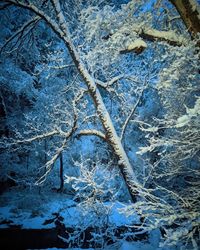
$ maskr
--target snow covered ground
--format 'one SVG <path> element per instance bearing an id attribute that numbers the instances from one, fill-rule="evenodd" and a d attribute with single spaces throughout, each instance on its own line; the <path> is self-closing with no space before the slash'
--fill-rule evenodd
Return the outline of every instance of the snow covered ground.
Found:
<path id="1" fill-rule="evenodd" d="M 100 209 L 104 209 L 100 215 L 96 209 L 95 213 L 91 208 L 86 209 L 80 206 L 80 204 L 72 200 L 71 196 L 64 194 L 55 193 L 43 194 L 45 193 L 38 194 L 34 192 L 29 192 L 25 191 L 17 192 L 14 190 L 3 194 L 0 198 L 1 205 L 0 210 L 0 229 L 14 227 L 18 226 L 22 229 L 50 229 L 56 227 L 55 220 L 60 220 L 67 228 L 75 228 L 79 227 L 86 228 L 90 226 L 98 226 L 106 220 L 109 226 L 114 228 L 124 226 L 132 225 L 135 223 L 139 223 L 139 217 L 137 214 L 127 217 L 119 210 L 127 205 L 120 202 L 110 203 L 112 202 L 103 203 Z M 137 241 L 129 242 L 123 239 L 119 239 L 116 243 L 106 246 L 102 249 L 111 250 L 170 250 L 181 249 L 179 248 L 159 248 L 160 236 L 160 230 L 156 230 L 151 233 L 149 238 L 145 241 Z M 80 248 L 70 248 L 75 250 L 82 249 Z M 51 249 L 59 249 L 57 248 L 48 248 Z M 96 211 L 96 217 L 94 216 Z M 89 250 L 94 248 L 88 248 Z"/>
<path id="2" fill-rule="evenodd" d="M 0 228 L 4 228 L 9 227 L 13 225 L 17 225 L 25 229 L 38 229 L 51 228 L 55 226 L 53 218 L 57 218 L 55 217 L 58 216 L 62 217 L 62 221 L 67 227 L 80 226 L 93 226 L 94 220 L 95 220 L 94 215 L 95 211 L 91 211 L 92 207 L 87 210 L 83 208 L 80 204 L 70 199 L 71 197 L 64 194 L 50 194 L 46 196 L 45 195 L 22 193 L 18 194 L 14 192 L 10 192 L 3 195 L 0 210 Z M 127 205 L 120 202 L 111 203 L 110 201 L 106 203 L 102 203 L 101 205 L 105 212 L 104 216 L 109 224 L 114 226 L 129 225 L 135 223 L 139 223 L 139 217 L 137 214 L 127 217 L 119 210 Z M 6 204 L 5 200 L 9 200 L 9 204 Z"/>

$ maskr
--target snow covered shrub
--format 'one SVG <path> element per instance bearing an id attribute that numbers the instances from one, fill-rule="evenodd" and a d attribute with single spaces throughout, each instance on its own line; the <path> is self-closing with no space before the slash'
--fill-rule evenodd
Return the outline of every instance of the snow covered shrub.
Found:
<path id="1" fill-rule="evenodd" d="M 75 197 L 74 199 L 89 207 L 94 207 L 95 204 L 99 202 L 100 203 L 107 201 L 112 201 L 118 199 L 124 199 L 124 184 L 121 178 L 117 169 L 113 168 L 113 162 L 111 161 L 104 165 L 101 161 L 97 159 L 94 161 L 91 159 L 83 159 L 82 156 L 80 161 L 75 161 L 73 165 L 77 168 L 77 176 L 65 176 L 65 183 L 71 184 L 71 185 L 75 192 Z"/>
<path id="2" fill-rule="evenodd" d="M 146 179 L 151 187 L 151 191 L 157 196 L 163 198 L 163 208 L 158 210 L 154 208 L 146 206 L 148 216 L 152 216 L 152 221 L 147 219 L 147 223 L 152 222 L 153 227 L 159 226 L 163 228 L 164 232 L 164 245 L 175 245 L 179 242 L 184 243 L 189 249 L 192 245 L 194 249 L 198 249 L 200 228 L 199 224 L 200 214 L 200 187 L 198 179 L 200 178 L 199 164 L 200 154 L 200 109 L 199 82 L 200 76 L 199 76 L 197 63 L 199 56 L 195 46 L 195 42 L 191 42 L 188 46 L 175 50 L 171 48 L 171 56 L 167 55 L 163 55 L 167 64 L 171 61 L 171 65 L 160 72 L 160 80 L 157 86 L 163 107 L 165 111 L 163 118 L 155 119 L 149 124 L 141 124 L 140 128 L 146 135 L 148 145 L 140 148 L 139 154 L 146 154 L 148 167 L 149 171 Z M 156 155 L 154 161 L 147 160 L 149 155 Z"/>

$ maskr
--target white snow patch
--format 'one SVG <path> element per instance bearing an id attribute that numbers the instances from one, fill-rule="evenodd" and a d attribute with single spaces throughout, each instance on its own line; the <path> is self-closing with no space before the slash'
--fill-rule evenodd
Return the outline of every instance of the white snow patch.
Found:
<path id="1" fill-rule="evenodd" d="M 137 39 L 132 42 L 128 44 L 127 49 L 129 51 L 134 50 L 134 49 L 142 47 L 146 48 L 147 46 L 146 42 L 144 40 L 140 39 Z"/>
<path id="2" fill-rule="evenodd" d="M 63 222 L 66 227 L 89 226 L 95 226 L 98 220 L 95 218 L 95 214 L 89 209 L 84 210 L 75 202 L 66 198 L 66 201 L 52 201 L 45 203 L 36 209 L 37 208 L 33 207 L 33 211 L 24 209 L 19 209 L 15 206 L 10 206 L 0 207 L 0 222 L 5 221 L 4 223 L 0 225 L 0 228 L 6 228 L 12 225 L 19 225 L 23 228 L 28 229 L 38 229 L 55 228 L 54 220 L 52 219 L 56 218 L 56 213 L 63 218 Z M 127 225 L 131 225 L 139 222 L 139 217 L 136 213 L 128 217 L 120 210 L 127 205 L 119 202 L 112 203 L 110 202 L 104 203 L 106 214 L 102 216 L 107 216 L 109 224 L 115 226 Z M 44 222 L 51 219 L 53 222 L 47 224 L 46 222 L 44 225 Z M 6 223 L 6 221 L 11 221 L 10 223 Z"/>

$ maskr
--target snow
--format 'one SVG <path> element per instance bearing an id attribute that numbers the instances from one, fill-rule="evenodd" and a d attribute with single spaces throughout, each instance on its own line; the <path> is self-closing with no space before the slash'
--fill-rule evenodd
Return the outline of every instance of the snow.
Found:
<path id="1" fill-rule="evenodd" d="M 176 126 L 178 128 L 182 127 L 186 125 L 190 122 L 190 117 L 188 115 L 184 115 L 182 116 L 177 119 Z"/>
<path id="2" fill-rule="evenodd" d="M 146 48 L 147 46 L 146 42 L 144 40 L 140 39 L 137 39 L 131 43 L 128 44 L 127 50 L 129 51 L 133 50 L 137 48 L 143 47 Z"/>
<path id="3" fill-rule="evenodd" d="M 38 216 L 33 216 L 31 212 L 26 212 L 16 208 L 12 206 L 6 206 L 0 208 L 0 219 L 2 222 L 2 224 L 0 224 L 0 228 L 8 228 L 11 226 L 20 226 L 25 229 L 32 229 L 51 228 L 55 226 L 52 224 L 43 225 L 44 222 L 46 218 L 42 215 Z M 8 224 L 6 223 L 7 222 L 3 223 L 4 220 L 8 221 L 12 221 L 12 222 Z"/>
<path id="4" fill-rule="evenodd" d="M 190 109 L 186 107 L 187 114 L 191 116 L 195 116 L 200 115 L 200 98 L 198 97 L 193 108 Z"/>
<path id="5" fill-rule="evenodd" d="M 28 208 L 28 205 L 24 209 L 20 207 L 16 204 L 8 205 L 0 207 L 0 221 L 5 223 L 0 224 L 0 228 L 7 228 L 11 225 L 18 225 L 25 229 L 42 229 L 53 228 L 55 227 L 54 220 L 50 223 L 45 223 L 45 221 L 50 220 L 56 218 L 55 214 L 59 214 L 59 216 L 63 218 L 63 222 L 67 228 L 68 227 L 95 226 L 98 219 L 95 217 L 95 213 L 89 208 L 87 209 L 82 207 L 79 204 L 68 198 L 59 200 L 50 200 L 53 198 L 49 198 L 50 202 L 45 202 L 39 206 L 36 204 L 37 207 L 34 206 L 34 201 L 32 207 Z M 104 209 L 108 213 L 102 215 L 102 218 L 107 216 L 109 225 L 117 226 L 126 225 L 130 225 L 134 223 L 139 223 L 139 217 L 136 213 L 128 217 L 123 214 L 120 210 L 128 204 L 117 202 L 114 203 L 108 202 L 103 205 Z M 4 222 L 9 220 L 13 222 L 8 224 Z"/>
<path id="6" fill-rule="evenodd" d="M 185 37 L 180 35 L 181 34 L 176 34 L 174 30 L 166 31 L 162 31 L 151 28 L 144 28 L 143 32 L 147 35 L 152 36 L 152 37 L 161 39 L 176 43 L 181 44 L 186 44 L 186 39 Z"/>
<path id="7" fill-rule="evenodd" d="M 176 125 L 175 127 L 179 128 L 184 126 L 188 124 L 191 121 L 192 117 L 196 117 L 200 115 L 200 98 L 198 98 L 195 103 L 194 107 L 192 108 L 190 108 L 186 107 L 186 112 L 187 114 L 180 116 L 177 120 Z"/>

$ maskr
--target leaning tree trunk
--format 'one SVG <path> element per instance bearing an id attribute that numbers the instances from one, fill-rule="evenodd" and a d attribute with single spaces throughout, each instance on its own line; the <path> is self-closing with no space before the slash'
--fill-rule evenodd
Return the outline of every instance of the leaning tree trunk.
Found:
<path id="1" fill-rule="evenodd" d="M 92 78 L 84 67 L 80 60 L 77 60 L 75 51 L 74 50 L 72 44 L 65 44 L 67 45 L 70 52 L 73 56 L 76 65 L 88 88 L 89 93 L 92 98 L 98 115 L 104 128 L 106 136 L 106 138 L 108 142 L 112 147 L 114 152 L 118 159 L 118 164 L 120 168 L 122 175 L 123 176 L 128 187 L 129 192 L 133 201 L 137 200 L 136 199 L 136 198 L 137 180 L 131 165 L 129 161 L 120 139 L 116 132 L 115 128 L 114 127 L 110 116 L 104 103 L 101 95 L 98 88 L 97 87 L 93 78 Z"/>
<path id="2" fill-rule="evenodd" d="M 100 119 L 105 131 L 107 142 L 112 146 L 114 153 L 118 159 L 118 164 L 122 175 L 127 185 L 130 194 L 133 201 L 136 201 L 137 188 L 139 187 L 137 180 L 132 167 L 130 163 L 126 153 L 123 147 L 120 139 L 117 134 L 110 116 L 104 103 L 100 92 L 96 84 L 94 79 L 92 78 L 82 62 L 71 41 L 69 41 L 69 36 L 65 36 L 64 39 L 66 45 L 71 55 L 80 74 L 83 78 L 87 86 L 89 93 L 93 100 L 98 116 Z"/>
<path id="3" fill-rule="evenodd" d="M 64 34 L 61 37 L 65 44 L 78 70 L 84 81 L 87 86 L 89 93 L 92 98 L 98 115 L 104 128 L 107 140 L 112 147 L 114 152 L 118 159 L 118 164 L 120 168 L 123 177 L 127 185 L 130 194 L 133 201 L 136 201 L 137 187 L 139 186 L 135 175 L 126 153 L 123 147 L 120 139 L 117 134 L 112 122 L 111 118 L 103 101 L 102 97 L 94 79 L 92 78 L 78 54 L 75 47 L 74 47 L 73 43 L 70 39 L 70 33 L 69 35 L 67 24 L 65 20 L 64 16 L 60 7 L 59 1 L 55 0 L 51 0 L 54 6 L 57 14 L 57 19 L 60 27 Z"/>

